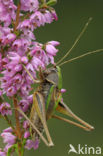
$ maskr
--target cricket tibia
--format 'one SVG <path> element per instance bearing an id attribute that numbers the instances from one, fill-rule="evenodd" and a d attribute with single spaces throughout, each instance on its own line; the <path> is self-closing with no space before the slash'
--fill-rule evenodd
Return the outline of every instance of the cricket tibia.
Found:
<path id="1" fill-rule="evenodd" d="M 84 121 L 72 112 L 68 106 L 62 102 L 60 102 L 57 107 L 56 110 L 61 113 L 66 115 L 76 120 L 77 121 L 79 122 L 75 122 L 64 118 L 56 115 L 53 115 L 53 118 L 56 118 L 64 121 L 74 125 L 78 127 L 83 128 L 85 130 L 90 131 L 94 129 L 94 127 L 89 124 L 88 123 Z"/>

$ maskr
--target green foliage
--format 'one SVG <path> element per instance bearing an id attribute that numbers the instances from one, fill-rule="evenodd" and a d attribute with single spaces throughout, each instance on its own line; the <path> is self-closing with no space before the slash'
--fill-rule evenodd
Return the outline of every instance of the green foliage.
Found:
<path id="1" fill-rule="evenodd" d="M 48 7 L 49 6 L 52 6 L 56 4 L 57 2 L 57 0 L 51 0 L 47 2 Z"/>

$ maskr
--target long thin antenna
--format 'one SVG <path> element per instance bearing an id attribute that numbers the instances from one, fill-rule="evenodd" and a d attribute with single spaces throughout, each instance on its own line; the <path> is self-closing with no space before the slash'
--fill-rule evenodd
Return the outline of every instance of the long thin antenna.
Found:
<path id="1" fill-rule="evenodd" d="M 61 62 L 67 57 L 77 44 L 82 36 L 86 30 L 88 26 L 92 19 L 92 17 L 90 17 L 85 25 L 79 35 L 76 39 L 74 43 L 68 52 L 56 63 L 57 65 Z"/>
<path id="2" fill-rule="evenodd" d="M 71 62 L 75 60 L 77 60 L 86 56 L 96 53 L 103 52 L 103 49 L 99 49 L 97 50 L 91 51 L 79 56 L 73 58 L 61 63 L 59 66 L 61 66 L 67 63 Z"/>

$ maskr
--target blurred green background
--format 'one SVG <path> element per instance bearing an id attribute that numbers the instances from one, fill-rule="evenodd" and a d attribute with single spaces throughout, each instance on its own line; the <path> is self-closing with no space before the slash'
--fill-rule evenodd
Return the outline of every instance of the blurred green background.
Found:
<path id="1" fill-rule="evenodd" d="M 103 53 L 99 53 L 94 55 L 88 56 L 82 59 L 66 64 L 62 66 L 63 82 L 63 88 L 66 88 L 67 90 L 63 97 L 66 104 L 79 116 L 83 119 L 91 124 L 95 127 L 95 130 L 91 132 L 86 132 L 81 129 L 58 120 L 53 119 L 48 122 L 49 129 L 54 142 L 55 146 L 51 148 L 46 147 L 42 141 L 38 150 L 34 151 L 35 150 L 27 151 L 25 152 L 25 156 L 31 155 L 42 156 L 57 156 L 55 155 L 64 156 L 68 156 L 69 144 L 75 145 L 76 149 L 78 144 L 92 146 L 94 147 L 99 146 L 103 148 Z M 55 40 L 60 41 L 59 52 L 55 60 L 56 61 L 60 59 L 68 50 L 72 45 L 77 36 L 80 32 L 87 21 L 89 17 L 93 17 L 93 19 L 87 30 L 81 39 L 79 43 L 68 58 L 72 58 L 79 55 L 87 52 L 88 51 L 103 48 L 103 0 L 59 0 L 55 8 L 58 15 L 59 20 L 58 21 L 34 31 L 37 39 L 37 40 L 43 43 L 50 40 Z M 2 128 L 6 126 L 3 121 Z M 76 155 L 71 153 L 70 155 L 72 156 Z"/>

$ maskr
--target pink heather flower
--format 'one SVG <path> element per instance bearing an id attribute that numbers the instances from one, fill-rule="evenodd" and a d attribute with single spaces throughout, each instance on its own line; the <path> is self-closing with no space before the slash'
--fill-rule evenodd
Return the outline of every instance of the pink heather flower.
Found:
<path id="1" fill-rule="evenodd" d="M 31 91 L 31 85 L 29 84 L 32 84 L 28 82 L 24 82 L 23 86 L 22 84 L 21 87 L 20 93 L 21 91 L 20 95 L 21 93 L 21 97 L 25 97 L 28 96 L 30 91 Z M 26 106 L 25 109 L 27 108 Z"/>
<path id="2" fill-rule="evenodd" d="M 48 54 L 47 53 L 48 58 L 48 62 L 52 64 L 56 64 L 54 62 L 54 57 L 52 55 Z"/>
<path id="3" fill-rule="evenodd" d="M 29 150 L 32 148 L 34 148 L 35 151 L 39 146 L 39 140 L 37 139 L 34 141 L 33 141 L 29 139 L 28 139 L 26 143 L 25 148 L 27 148 Z"/>
<path id="4" fill-rule="evenodd" d="M 28 129 L 30 126 L 28 121 L 26 119 L 23 123 L 23 127 L 24 129 Z"/>
<path id="5" fill-rule="evenodd" d="M 0 72 L 2 69 L 2 54 L 0 52 Z"/>
<path id="6" fill-rule="evenodd" d="M 12 3 L 13 3 L 13 0 L 1 0 L 4 5 L 7 6 Z"/>
<path id="7" fill-rule="evenodd" d="M 19 64 L 15 65 L 14 69 L 14 73 L 22 71 L 23 67 L 22 68 L 22 64 Z"/>
<path id="8" fill-rule="evenodd" d="M 5 102 L 1 104 L 0 107 L 0 112 L 3 116 L 6 115 L 12 115 L 11 107 L 10 104 L 9 104 L 6 102 Z"/>
<path id="9" fill-rule="evenodd" d="M 34 11 L 38 10 L 39 6 L 39 4 L 38 0 L 21 0 L 21 10 L 26 11 L 28 11 L 33 12 L 31 11 L 36 12 Z"/>
<path id="10" fill-rule="evenodd" d="M 39 140 L 37 138 L 35 141 L 34 149 L 36 150 L 39 146 Z"/>
<path id="11" fill-rule="evenodd" d="M 2 151 L 2 149 L 0 149 L 0 156 L 7 156 L 6 152 Z"/>
<path id="12" fill-rule="evenodd" d="M 28 131 L 27 130 L 24 134 L 24 138 L 26 139 L 30 136 L 30 132 Z"/>
<path id="13" fill-rule="evenodd" d="M 3 88 L 3 93 L 4 93 L 8 94 L 6 95 L 11 97 L 16 94 L 18 90 L 21 92 L 21 95 L 26 95 L 24 96 L 28 95 L 31 88 L 30 84 L 34 82 L 30 79 L 30 77 L 24 69 L 22 65 L 22 63 L 23 63 L 27 64 L 28 62 L 28 58 L 25 56 L 22 57 L 18 54 L 14 52 L 9 52 L 8 57 L 11 61 L 6 65 L 6 70 L 5 70 L 1 73 L 5 75 L 4 76 L 1 81 L 2 82 L 1 85 L 2 90 Z M 34 68 L 33 66 L 33 70 L 32 70 L 34 75 L 33 76 L 35 79 L 35 73 Z M 18 73 L 19 71 L 20 73 L 20 74 Z"/>
<path id="14" fill-rule="evenodd" d="M 35 13 L 30 16 L 30 21 L 32 24 L 33 26 L 34 24 L 34 29 L 41 26 L 42 24 L 42 27 L 45 23 L 45 20 L 43 15 L 40 11 L 36 11 Z"/>
<path id="15" fill-rule="evenodd" d="M 30 63 L 29 62 L 26 66 L 26 68 L 30 73 L 35 80 L 36 77 L 36 73 L 34 68 L 32 64 Z M 33 81 L 29 75 L 27 73 L 26 78 L 26 79 L 29 83 L 29 81 Z"/>
<path id="16" fill-rule="evenodd" d="M 19 90 L 21 86 L 22 82 L 23 83 L 21 74 L 17 74 L 13 77 L 12 81 L 15 85 L 16 90 Z"/>
<path id="17" fill-rule="evenodd" d="M 30 39 L 28 34 L 28 36 L 22 35 L 21 37 L 23 38 L 19 39 L 18 39 L 14 41 L 12 47 L 13 45 L 13 50 L 15 51 L 16 50 L 20 56 L 26 55 L 25 54 L 25 53 L 30 45 L 31 44 L 31 40 Z"/>
<path id="18" fill-rule="evenodd" d="M 67 90 L 62 88 L 61 91 L 61 93 L 65 93 L 66 91 Z"/>
<path id="19" fill-rule="evenodd" d="M 56 19 L 56 17 L 54 18 L 54 14 L 51 12 L 47 10 L 43 10 L 45 11 L 43 13 L 39 11 L 37 11 L 33 14 L 30 16 L 30 23 L 35 27 L 31 30 L 38 28 L 37 27 L 43 26 L 47 23 L 51 24 L 50 23 L 54 21 L 52 20 Z"/>
<path id="20" fill-rule="evenodd" d="M 4 69 L 8 62 L 8 58 L 5 58 L 1 59 L 0 65 L 1 63 L 1 68 Z"/>
<path id="21" fill-rule="evenodd" d="M 54 9 L 52 9 L 51 12 L 52 15 L 55 20 L 57 21 L 58 19 L 57 15 Z"/>
<path id="22" fill-rule="evenodd" d="M 4 132 L 0 134 L 2 135 L 1 136 L 3 139 L 4 143 L 10 143 L 8 144 L 13 145 L 16 141 L 16 136 L 13 135 L 9 132 Z"/>
<path id="23" fill-rule="evenodd" d="M 15 6 L 13 1 L 8 1 L 8 3 L 5 3 L 4 1 L 0 3 L 0 21 L 3 22 L 4 22 L 4 24 L 6 27 L 10 25 L 11 23 L 12 18 L 14 20 L 16 17 L 16 15 L 15 11 L 17 7 Z"/>
<path id="24" fill-rule="evenodd" d="M 27 95 L 27 99 L 30 105 L 31 104 L 33 103 L 33 94 L 32 94 L 28 96 Z"/>
<path id="25" fill-rule="evenodd" d="M 51 55 L 54 56 L 55 56 L 58 51 L 52 44 L 46 44 L 46 52 Z"/>
<path id="26" fill-rule="evenodd" d="M 29 30 L 24 31 L 24 34 L 20 36 L 23 38 L 25 38 L 26 43 L 27 41 L 27 46 L 31 46 L 29 45 L 32 44 L 32 40 L 35 40 L 36 39 L 35 36 L 32 31 L 28 29 Z M 33 29 L 33 27 L 30 28 Z"/>
<path id="27" fill-rule="evenodd" d="M 23 30 L 21 31 L 25 31 L 31 28 L 31 24 L 29 19 L 27 19 L 25 20 L 18 25 L 18 29 Z"/>
<path id="28" fill-rule="evenodd" d="M 15 95 L 17 91 L 15 86 L 12 86 L 8 88 L 6 92 L 7 94 L 7 96 L 11 97 Z"/>
<path id="29" fill-rule="evenodd" d="M 12 133 L 13 131 L 14 130 L 10 127 L 7 128 L 2 131 L 4 132 L 8 132 Z"/>
<path id="30" fill-rule="evenodd" d="M 59 45 L 59 42 L 55 41 L 51 41 L 43 45 L 43 44 L 37 42 L 34 33 L 34 29 L 39 28 L 37 27 L 43 26 L 47 23 L 50 23 L 57 19 L 57 16 L 55 10 L 48 6 L 47 8 L 41 8 L 39 5 L 39 0 L 20 0 L 20 18 L 16 31 L 14 31 L 14 23 L 16 20 L 17 7 L 14 3 L 14 0 L 0 0 L 0 24 L 1 22 L 0 29 L 0 50 L 1 48 L 0 57 L 0 70 L 1 74 L 0 81 L 0 91 L 1 101 L 2 101 L 0 105 L 0 114 L 3 116 L 8 115 L 12 115 L 11 107 L 9 103 L 5 102 L 3 98 L 3 102 L 1 97 L 6 96 L 10 98 L 14 96 L 15 95 L 16 95 L 21 98 L 19 99 L 18 100 L 18 105 L 21 109 L 24 112 L 29 113 L 30 106 L 32 105 L 33 101 L 33 95 L 31 94 L 32 88 L 32 84 L 34 84 L 34 82 L 31 78 L 26 71 L 23 66 L 24 65 L 30 73 L 34 79 L 37 79 L 38 72 L 40 67 L 44 70 L 46 69 L 47 65 L 51 64 L 50 63 L 54 64 L 54 57 L 58 51 L 59 50 L 55 47 Z M 3 130 L 3 134 L 2 132 L 1 136 L 3 139 L 4 143 L 6 143 L 4 150 L 0 150 L 0 156 L 6 156 L 9 148 L 14 144 L 17 143 L 18 140 L 15 135 L 11 134 L 13 133 L 13 129 L 10 127 L 8 128 Z M 25 146 L 28 150 L 32 148 L 37 149 L 39 145 L 39 141 L 36 137 L 35 141 L 30 140 L 30 131 L 29 133 L 30 126 L 29 122 L 24 120 L 22 125 L 21 125 L 24 131 L 24 140 L 26 140 L 26 144 Z M 29 13 L 29 16 L 25 18 L 26 13 L 28 15 Z M 18 119 L 20 119 L 20 120 L 24 117 Z"/>
<path id="31" fill-rule="evenodd" d="M 4 43 L 3 43 L 5 40 L 7 35 L 8 36 L 10 33 L 11 35 L 11 29 L 7 27 L 4 27 L 0 26 L 0 45 L 4 46 Z"/>
<path id="32" fill-rule="evenodd" d="M 60 42 L 56 41 L 49 41 L 48 44 L 50 44 L 54 46 L 56 46 L 60 45 Z"/>
<path id="33" fill-rule="evenodd" d="M 30 54 L 33 56 L 34 56 L 40 60 L 41 60 L 43 64 L 48 65 L 49 63 L 47 54 L 45 52 L 42 48 L 43 47 L 37 46 L 35 46 L 31 52 Z"/>
<path id="34" fill-rule="evenodd" d="M 16 36 L 15 34 L 11 33 L 7 35 L 8 36 L 3 37 L 2 42 L 3 44 L 7 44 L 10 43 L 15 40 Z"/>
<path id="35" fill-rule="evenodd" d="M 26 112 L 29 108 L 30 105 L 27 100 L 21 100 L 19 104 L 20 109 L 24 112 Z"/>
<path id="36" fill-rule="evenodd" d="M 9 52 L 8 57 L 8 58 L 14 62 L 11 62 L 15 64 L 19 63 L 21 58 L 20 55 L 14 52 Z M 11 63 L 10 62 L 10 64 L 11 64 Z"/>
<path id="37" fill-rule="evenodd" d="M 11 148 L 13 144 L 9 144 L 9 143 L 5 146 L 4 150 L 7 154 L 8 151 L 10 147 Z"/>
<path id="38" fill-rule="evenodd" d="M 18 50 L 16 49 L 18 49 L 22 47 L 23 46 L 22 43 L 22 39 L 16 39 L 13 43 L 12 47 L 13 45 L 14 49 Z"/>
<path id="39" fill-rule="evenodd" d="M 42 69 L 45 69 L 45 64 L 38 58 L 34 56 L 33 57 L 31 61 L 31 63 L 34 68 L 34 69 L 38 71 L 40 66 Z"/>
<path id="40" fill-rule="evenodd" d="M 28 62 L 28 58 L 25 56 L 24 55 L 21 59 L 21 62 L 25 64 L 29 63 Z"/>
<path id="41" fill-rule="evenodd" d="M 44 19 L 44 24 L 46 23 L 50 23 L 49 24 L 53 21 L 53 17 L 50 11 L 46 10 L 44 14 L 43 13 Z"/>

